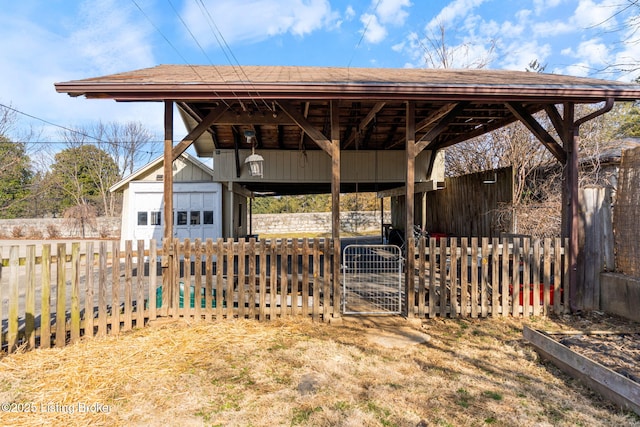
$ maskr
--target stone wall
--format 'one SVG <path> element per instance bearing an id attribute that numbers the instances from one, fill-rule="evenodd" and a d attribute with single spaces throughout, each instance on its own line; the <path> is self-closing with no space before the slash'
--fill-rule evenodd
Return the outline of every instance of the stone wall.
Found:
<path id="1" fill-rule="evenodd" d="M 263 214 L 254 214 L 252 219 L 253 223 L 253 234 L 306 233 L 331 233 L 331 212 L 321 212 L 319 213 Z M 0 220 L 0 239 L 10 239 L 14 238 L 33 239 L 82 238 L 82 232 L 79 226 L 74 226 L 64 219 L 60 218 L 37 218 L 35 219 L 10 219 Z M 341 212 L 341 219 L 340 223 L 341 231 L 356 233 L 381 230 L 380 211 L 370 211 L 368 212 Z M 85 226 L 85 238 L 120 238 L 120 218 L 114 217 L 100 217 L 95 226 Z M 390 212 L 385 212 L 385 223 L 390 222 Z"/>
<path id="2" fill-rule="evenodd" d="M 317 213 L 266 214 L 254 214 L 252 220 L 252 230 L 253 234 L 265 234 L 294 233 L 331 233 L 331 212 L 319 212 Z M 381 230 L 380 211 L 369 211 L 367 212 L 341 212 L 340 219 L 340 230 L 347 232 L 361 232 L 377 230 Z M 385 212 L 385 223 L 390 222 L 390 212 Z"/>
<path id="3" fill-rule="evenodd" d="M 63 218 L 35 218 L 33 219 L 8 219 L 0 220 L 0 239 L 11 239 L 15 238 L 32 239 L 80 238 L 82 237 L 82 226 L 74 224 Z M 118 238 L 120 235 L 120 218 L 116 217 L 102 217 L 97 219 L 95 225 L 85 225 L 85 238 Z"/>

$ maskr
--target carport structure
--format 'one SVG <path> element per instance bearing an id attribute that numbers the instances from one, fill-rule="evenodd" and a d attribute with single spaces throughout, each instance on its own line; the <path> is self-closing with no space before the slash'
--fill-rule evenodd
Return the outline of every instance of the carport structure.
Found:
<path id="1" fill-rule="evenodd" d="M 296 150 L 324 152 L 330 160 L 330 181 L 318 183 L 313 192 L 330 191 L 332 195 L 332 235 L 335 260 L 339 258 L 339 193 L 350 189 L 341 179 L 341 157 L 356 150 L 370 150 L 382 153 L 403 152 L 404 181 L 396 184 L 403 187 L 406 201 L 405 230 L 412 230 L 414 222 L 414 196 L 417 181 L 429 178 L 438 151 L 520 120 L 565 168 L 563 192 L 563 232 L 570 242 L 569 281 L 571 290 L 578 286 L 576 275 L 578 248 L 578 146 L 580 125 L 610 110 L 615 101 L 633 101 L 640 98 L 640 86 L 621 82 L 557 75 L 497 70 L 369 69 L 278 66 L 215 66 L 161 65 L 156 67 L 100 77 L 57 83 L 56 91 L 74 96 L 130 102 L 163 102 L 165 130 L 164 144 L 165 190 L 164 217 L 172 218 L 172 162 L 192 144 L 199 156 L 213 156 L 217 150 L 234 150 L 237 176 L 242 168 L 240 150 L 245 135 L 254 135 L 255 148 L 263 152 L 274 150 Z M 297 182 L 266 183 L 254 177 L 242 182 L 250 191 L 272 191 L 283 194 L 308 192 L 308 184 Z M 173 145 L 174 103 L 188 128 L 188 136 Z M 546 131 L 534 115 L 538 113 L 547 114 L 558 136 Z M 578 104 L 593 104 L 597 109 L 586 117 L 575 117 Z M 416 178 L 416 159 L 424 152 L 431 154 L 423 157 L 425 177 Z M 368 183 L 359 186 L 360 191 L 386 188 Z M 164 237 L 173 236 L 171 222 L 165 222 Z M 413 268 L 414 259 L 408 258 L 408 274 Z M 333 278 L 337 277 L 339 266 L 335 265 Z"/>

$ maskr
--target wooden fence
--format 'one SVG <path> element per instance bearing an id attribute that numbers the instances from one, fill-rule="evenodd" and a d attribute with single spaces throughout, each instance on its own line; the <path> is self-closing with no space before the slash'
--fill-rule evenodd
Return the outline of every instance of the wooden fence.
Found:
<path id="1" fill-rule="evenodd" d="M 408 259 L 415 259 L 415 266 L 409 270 L 408 279 L 405 284 L 407 310 L 410 316 L 426 317 L 445 316 L 453 317 L 522 316 L 537 316 L 566 312 L 568 305 L 568 260 L 564 249 L 568 243 L 564 239 L 496 238 L 447 238 L 431 239 L 408 244 L 409 251 Z"/>
<path id="2" fill-rule="evenodd" d="M 337 269 L 333 257 L 333 242 L 328 239 L 281 240 L 236 242 L 229 240 L 186 241 L 166 242 L 162 250 L 156 250 L 156 241 L 151 241 L 145 250 L 145 241 L 127 242 L 121 251 L 119 242 L 90 242 L 0 247 L 0 319 L 2 323 L 0 346 L 2 350 L 11 352 L 22 346 L 29 348 L 61 347 L 84 338 L 111 335 L 143 326 L 157 318 L 166 316 L 208 320 L 231 318 L 247 318 L 265 321 L 279 317 L 298 316 L 320 321 L 340 315 L 341 280 L 332 280 Z M 464 239 L 423 240 L 409 250 L 410 263 L 406 275 L 403 307 L 409 316 L 426 317 L 533 316 L 564 312 L 568 295 L 566 288 L 567 265 L 563 240 L 497 239 Z M 173 271 L 175 286 L 164 290 L 162 283 L 168 271 Z M 168 260 L 173 260 L 172 269 L 167 265 Z"/>

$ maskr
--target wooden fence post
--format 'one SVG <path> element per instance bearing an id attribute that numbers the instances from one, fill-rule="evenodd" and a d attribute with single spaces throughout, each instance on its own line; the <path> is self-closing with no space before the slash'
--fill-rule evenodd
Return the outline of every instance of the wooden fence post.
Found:
<path id="1" fill-rule="evenodd" d="M 51 244 L 44 244 L 42 250 L 41 283 L 41 325 L 40 346 L 43 348 L 50 348 L 51 344 L 51 272 Z"/>
<path id="2" fill-rule="evenodd" d="M 35 281 L 36 271 L 35 267 L 36 261 L 36 256 L 35 245 L 27 245 L 26 264 L 26 273 L 27 287 L 25 297 L 25 340 L 30 349 L 34 349 L 36 341 L 35 338 L 35 318 L 36 314 L 35 297 Z"/>
<path id="3" fill-rule="evenodd" d="M 57 268 L 56 307 L 56 331 L 55 344 L 57 348 L 61 348 L 65 346 L 66 342 L 66 243 L 58 243 L 57 248 Z"/>
<path id="4" fill-rule="evenodd" d="M 9 268 L 10 272 L 9 281 L 9 300 L 8 323 L 8 351 L 10 353 L 16 350 L 18 343 L 19 293 L 19 246 L 15 245 L 10 247 L 9 262 Z"/>

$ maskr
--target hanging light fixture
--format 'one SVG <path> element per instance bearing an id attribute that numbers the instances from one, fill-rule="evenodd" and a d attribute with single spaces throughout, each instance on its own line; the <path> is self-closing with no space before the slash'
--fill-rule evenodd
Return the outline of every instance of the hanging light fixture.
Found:
<path id="1" fill-rule="evenodd" d="M 255 132 L 250 130 L 246 130 L 244 134 L 248 144 L 251 144 L 252 154 L 248 156 L 245 160 L 245 164 L 249 164 L 249 172 L 250 176 L 263 177 L 263 166 L 264 158 L 260 155 L 255 153 L 255 147 L 252 141 L 255 137 Z"/>

